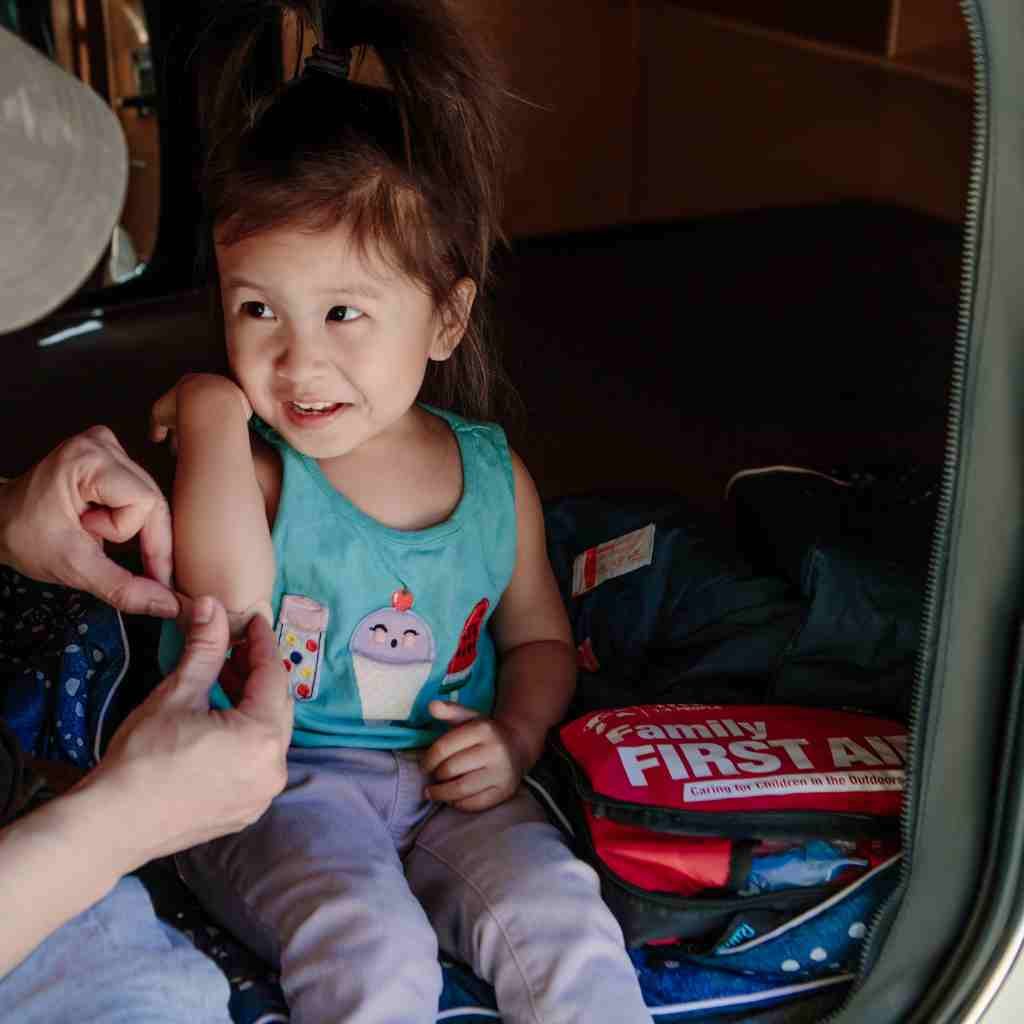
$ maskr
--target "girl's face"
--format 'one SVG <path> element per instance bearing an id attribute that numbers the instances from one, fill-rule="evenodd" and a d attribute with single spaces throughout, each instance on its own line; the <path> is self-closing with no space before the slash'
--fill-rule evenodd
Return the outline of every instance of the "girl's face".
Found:
<path id="1" fill-rule="evenodd" d="M 351 243 L 348 228 L 344 225 L 316 232 L 285 226 L 272 229 L 229 246 L 216 245 L 229 363 L 256 413 L 301 452 L 321 460 L 345 455 L 364 445 L 379 445 L 399 436 L 422 385 L 428 361 L 447 359 L 462 338 L 464 319 L 456 325 L 438 314 L 428 293 L 369 248 L 365 254 Z M 476 287 L 466 278 L 456 286 L 459 312 L 468 315 Z"/>

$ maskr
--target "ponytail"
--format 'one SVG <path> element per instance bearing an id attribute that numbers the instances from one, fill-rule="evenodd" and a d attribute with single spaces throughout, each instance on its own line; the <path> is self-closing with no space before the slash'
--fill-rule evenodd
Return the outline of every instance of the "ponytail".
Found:
<path id="1" fill-rule="evenodd" d="M 460 278 L 471 277 L 481 294 L 487 285 L 492 250 L 500 238 L 501 142 L 498 124 L 503 93 L 491 63 L 451 14 L 444 0 L 232 0 L 221 5 L 202 42 L 202 66 L 211 98 L 203 112 L 206 157 L 201 184 L 212 231 L 223 245 L 283 224 L 297 224 L 315 230 L 346 223 L 360 246 L 375 245 L 430 291 L 439 312 L 452 314 L 452 288 Z M 459 348 L 448 361 L 430 366 L 425 397 L 468 415 L 487 416 L 499 374 L 484 337 L 482 306 L 478 300 Z M 253 75 L 254 54 L 268 31 L 280 38 L 282 11 L 295 15 L 303 32 L 310 31 L 322 52 L 289 82 Z M 357 70 L 367 50 L 373 50 L 386 73 L 389 89 L 344 78 L 345 57 L 354 56 Z M 291 54 L 283 62 L 291 70 Z"/>

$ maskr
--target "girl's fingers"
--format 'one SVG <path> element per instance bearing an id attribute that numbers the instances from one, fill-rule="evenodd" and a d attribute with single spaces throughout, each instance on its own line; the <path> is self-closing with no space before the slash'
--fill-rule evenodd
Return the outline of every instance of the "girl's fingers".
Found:
<path id="1" fill-rule="evenodd" d="M 488 750 L 483 744 L 476 744 L 448 757 L 432 771 L 432 776 L 436 782 L 441 783 L 478 770 L 487 767 L 490 762 L 488 755 Z"/>
<path id="2" fill-rule="evenodd" d="M 459 724 L 481 717 L 481 712 L 469 707 L 453 701 L 434 700 L 429 702 L 428 711 L 436 720 Z"/>
<path id="3" fill-rule="evenodd" d="M 434 801 L 451 804 L 471 798 L 487 790 L 494 788 L 496 782 L 489 769 L 479 769 L 447 782 L 428 786 L 425 792 L 427 798 Z"/>
<path id="4" fill-rule="evenodd" d="M 477 745 L 480 741 L 479 730 L 470 726 L 454 728 L 443 735 L 425 750 L 420 760 L 421 769 L 428 775 L 432 775 L 441 764 L 461 751 Z"/>
<path id="5" fill-rule="evenodd" d="M 486 789 L 470 797 L 455 802 L 452 806 L 457 810 L 471 813 L 486 810 L 503 802 L 507 797 L 500 788 L 495 786 Z"/>

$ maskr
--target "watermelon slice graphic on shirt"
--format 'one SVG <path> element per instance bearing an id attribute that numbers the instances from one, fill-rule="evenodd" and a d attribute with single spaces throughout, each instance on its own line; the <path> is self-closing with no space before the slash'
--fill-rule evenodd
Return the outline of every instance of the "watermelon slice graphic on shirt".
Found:
<path id="1" fill-rule="evenodd" d="M 440 694 L 447 697 L 453 702 L 457 701 L 460 686 L 470 675 L 477 656 L 480 632 L 489 607 L 489 600 L 483 597 L 474 607 L 464 624 L 457 649 L 447 667 L 445 676 L 440 687 Z"/>

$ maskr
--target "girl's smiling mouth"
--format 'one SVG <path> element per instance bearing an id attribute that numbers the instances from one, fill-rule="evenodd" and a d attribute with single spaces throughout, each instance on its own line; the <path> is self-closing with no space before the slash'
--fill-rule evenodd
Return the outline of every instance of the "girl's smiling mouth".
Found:
<path id="1" fill-rule="evenodd" d="M 314 426 L 327 422 L 346 409 L 350 407 L 350 403 L 312 402 L 300 402 L 292 400 L 283 402 L 286 418 L 296 426 Z"/>

